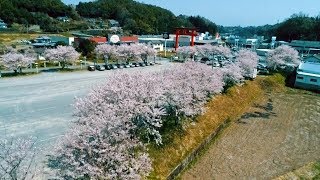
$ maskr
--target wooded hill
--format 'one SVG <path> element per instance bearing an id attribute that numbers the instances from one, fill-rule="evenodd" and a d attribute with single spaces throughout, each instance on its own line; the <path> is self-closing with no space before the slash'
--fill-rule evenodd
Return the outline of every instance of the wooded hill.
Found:
<path id="1" fill-rule="evenodd" d="M 80 2 L 74 10 L 71 6 L 66 5 L 60 0 L 0 0 L 0 18 L 10 25 L 11 23 L 28 24 L 39 24 L 44 31 L 54 32 L 61 31 L 59 24 L 55 18 L 61 16 L 67 16 L 75 20 L 81 20 L 81 17 L 88 18 L 93 18 L 112 19 L 117 20 L 124 29 L 134 34 L 160 34 L 167 31 L 172 32 L 177 27 L 196 27 L 203 31 L 208 31 L 213 34 L 217 31 L 217 26 L 209 20 L 199 16 L 190 17 L 181 15 L 180 16 L 176 16 L 170 11 L 160 7 L 145 4 L 133 1 L 134 0 L 96 0 L 98 1 L 84 3 Z"/>

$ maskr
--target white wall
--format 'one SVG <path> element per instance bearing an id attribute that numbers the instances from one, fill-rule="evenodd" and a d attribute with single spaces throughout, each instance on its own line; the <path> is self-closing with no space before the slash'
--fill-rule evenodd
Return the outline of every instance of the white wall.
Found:
<path id="1" fill-rule="evenodd" d="M 306 84 L 315 85 L 320 86 L 320 77 L 309 76 L 302 74 L 297 74 L 296 81 L 297 82 L 303 83 Z"/>

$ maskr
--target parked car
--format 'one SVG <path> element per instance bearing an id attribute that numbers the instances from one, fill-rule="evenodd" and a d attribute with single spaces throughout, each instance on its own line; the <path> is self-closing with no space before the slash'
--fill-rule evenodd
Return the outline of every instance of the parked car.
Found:
<path id="1" fill-rule="evenodd" d="M 135 62 L 134 62 L 131 64 L 135 67 L 139 67 L 140 66 L 139 63 Z"/>
<path id="2" fill-rule="evenodd" d="M 216 67 L 220 67 L 220 66 L 219 62 L 213 62 L 213 65 L 211 66 Z"/>
<path id="3" fill-rule="evenodd" d="M 130 64 L 123 64 L 124 68 L 130 68 L 131 67 Z"/>
<path id="4" fill-rule="evenodd" d="M 144 67 L 146 66 L 144 62 L 139 62 L 139 64 L 138 62 L 139 66 Z"/>
<path id="5" fill-rule="evenodd" d="M 104 71 L 105 69 L 105 67 L 101 65 L 96 65 L 95 68 L 99 71 Z"/>
<path id="6" fill-rule="evenodd" d="M 208 57 L 204 57 L 203 58 L 202 57 L 200 61 L 201 63 L 205 63 L 210 60 L 209 59 Z"/>
<path id="7" fill-rule="evenodd" d="M 118 68 L 115 64 L 111 64 L 110 67 L 112 69 L 118 69 Z"/>
<path id="8" fill-rule="evenodd" d="M 149 65 L 152 66 L 155 64 L 152 62 L 150 62 Z"/>
<path id="9" fill-rule="evenodd" d="M 95 66 L 94 65 L 90 65 L 86 68 L 90 71 L 95 71 Z"/>
<path id="10" fill-rule="evenodd" d="M 132 64 L 134 63 L 130 63 L 126 64 L 131 68 L 136 66 Z"/>
<path id="11" fill-rule="evenodd" d="M 123 64 L 116 64 L 117 68 L 119 69 L 123 69 L 124 68 Z"/>
<path id="12" fill-rule="evenodd" d="M 111 70 L 112 69 L 111 65 L 107 64 L 106 65 L 102 65 L 104 66 L 106 70 Z"/>

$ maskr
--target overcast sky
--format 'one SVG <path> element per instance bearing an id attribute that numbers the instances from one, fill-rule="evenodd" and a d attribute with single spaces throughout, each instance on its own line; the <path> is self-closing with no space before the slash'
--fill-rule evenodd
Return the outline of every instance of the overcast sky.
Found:
<path id="1" fill-rule="evenodd" d="M 255 25 L 274 24 L 280 22 L 289 17 L 293 14 L 301 12 L 313 16 L 320 15 L 320 0 L 219 0 L 221 1 L 214 0 L 137 0 L 140 2 L 156 5 L 170 10 L 177 15 L 181 14 L 188 15 L 201 15 L 211 20 L 219 25 L 232 26 L 244 26 Z M 63 0 L 63 2 L 70 4 L 78 4 L 79 0 Z M 90 0 L 80 0 L 83 2 L 87 2 Z"/>

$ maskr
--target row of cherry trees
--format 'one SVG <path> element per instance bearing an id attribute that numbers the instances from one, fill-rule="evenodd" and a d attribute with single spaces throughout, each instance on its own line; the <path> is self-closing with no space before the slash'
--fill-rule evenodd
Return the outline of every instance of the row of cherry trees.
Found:
<path id="1" fill-rule="evenodd" d="M 226 58 L 230 58 L 232 55 L 230 48 L 222 46 L 216 46 L 208 44 L 204 45 L 190 46 L 183 46 L 178 48 L 177 50 L 177 54 L 181 56 L 184 60 L 186 60 L 191 57 L 194 57 L 195 55 L 204 56 L 202 57 L 217 56 L 221 56 Z"/>
<path id="2" fill-rule="evenodd" d="M 98 45 L 95 49 L 95 53 L 98 55 L 103 56 L 103 58 L 107 60 L 111 58 L 120 59 L 125 61 L 134 60 L 142 60 L 146 61 L 147 57 L 152 55 L 152 57 L 156 55 L 156 51 L 152 47 L 141 44 L 133 44 L 129 45 L 123 44 L 119 46 L 114 46 L 106 44 Z M 23 67 L 24 68 L 28 66 L 35 62 L 36 58 L 36 53 L 30 49 L 22 53 L 18 52 L 14 49 L 10 48 L 7 53 L 1 56 L 1 63 L 8 69 L 21 72 Z M 62 69 L 66 67 L 70 64 L 74 63 L 79 59 L 80 55 L 72 46 L 57 46 L 57 48 L 49 49 L 44 50 L 44 56 L 47 60 L 52 61 L 58 61 L 62 67 Z"/>
<path id="3" fill-rule="evenodd" d="M 233 53 L 228 47 L 208 45 L 201 45 L 197 46 L 192 46 L 194 47 L 189 46 L 179 47 L 177 50 L 177 54 L 181 56 L 185 60 L 196 55 L 199 55 L 203 57 L 218 56 L 224 57 L 229 59 L 234 55 L 237 59 L 241 59 L 241 64 L 242 68 L 248 67 L 247 70 L 247 76 L 251 73 L 252 66 L 257 66 L 257 63 L 251 64 L 245 61 L 247 60 L 250 62 L 251 59 L 256 59 L 258 62 L 258 56 L 254 53 L 249 50 L 241 50 L 238 52 Z M 270 69 L 275 70 L 282 66 L 289 65 L 295 65 L 295 66 L 299 65 L 300 61 L 299 53 L 295 49 L 291 47 L 286 45 L 282 45 L 271 51 L 267 55 L 267 60 L 266 58 L 267 65 Z"/>
<path id="4" fill-rule="evenodd" d="M 160 72 L 134 72 L 130 73 L 116 72 L 101 85 L 94 87 L 87 97 L 78 99 L 75 104 L 75 115 L 79 118 L 72 129 L 59 144 L 55 154 L 51 156 L 49 160 L 52 169 L 56 169 L 59 176 L 66 178 L 78 178 L 89 177 L 95 179 L 103 178 L 112 179 L 138 179 L 149 174 L 151 170 L 151 161 L 147 153 L 146 144 L 161 145 L 165 142 L 163 138 L 167 129 L 181 127 L 186 120 L 197 116 L 205 111 L 205 103 L 215 95 L 221 93 L 226 83 L 232 82 L 236 83 L 241 81 L 244 75 L 250 71 L 246 65 L 254 66 L 257 62 L 256 54 L 249 51 L 240 51 L 236 62 L 225 67 L 212 70 L 210 66 L 190 61 Z M 111 48 L 102 44 L 99 48 Z"/>
<path id="5" fill-rule="evenodd" d="M 120 59 L 126 62 L 130 60 L 141 60 L 146 61 L 148 57 L 153 57 L 156 55 L 156 51 L 150 46 L 147 46 L 143 44 L 132 44 L 130 45 L 124 44 L 117 46 L 106 44 L 100 44 L 102 45 L 98 45 L 95 49 L 95 53 L 101 56 L 106 60 L 106 64 L 110 59 Z"/>
<path id="6" fill-rule="evenodd" d="M 222 80 L 223 76 L 222 71 L 214 71 L 209 67 L 199 63 L 189 62 L 178 66 L 172 69 L 156 72 L 135 72 L 131 74 L 120 72 L 114 72 L 116 73 L 105 81 L 104 85 L 96 87 L 91 91 L 87 97 L 77 100 L 75 106 L 76 110 L 75 115 L 79 118 L 72 130 L 66 137 L 58 148 L 57 153 L 50 158 L 60 174 L 61 177 L 77 178 L 84 177 L 90 177 L 94 179 L 104 178 L 111 179 L 138 179 L 142 176 L 147 176 L 151 170 L 151 162 L 146 150 L 145 143 L 154 143 L 160 145 L 163 143 L 162 134 L 166 124 L 172 124 L 167 121 L 172 121 L 178 125 L 184 118 L 196 116 L 204 111 L 204 105 L 210 97 L 222 91 L 224 84 Z"/>

